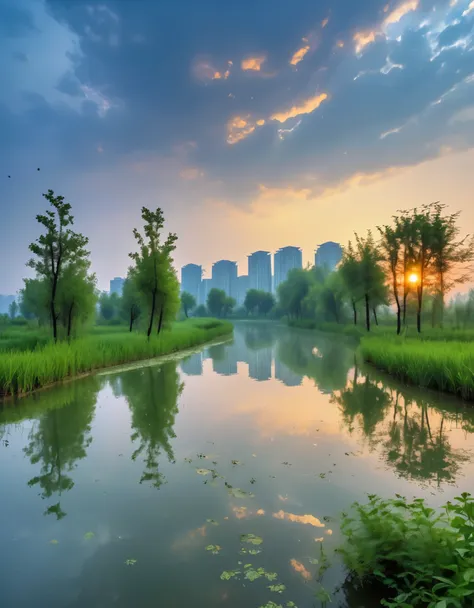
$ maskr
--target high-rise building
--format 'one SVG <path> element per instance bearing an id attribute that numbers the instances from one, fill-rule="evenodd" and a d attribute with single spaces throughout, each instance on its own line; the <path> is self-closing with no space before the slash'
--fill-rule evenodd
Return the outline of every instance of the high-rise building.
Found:
<path id="1" fill-rule="evenodd" d="M 206 306 L 207 302 L 207 297 L 210 290 L 212 286 L 212 280 L 210 279 L 202 279 L 200 287 L 198 300 L 198 304 Z"/>
<path id="2" fill-rule="evenodd" d="M 242 306 L 245 300 L 246 294 L 249 288 L 249 279 L 248 275 L 242 275 L 237 278 L 237 305 Z"/>
<path id="3" fill-rule="evenodd" d="M 315 253 L 315 266 L 318 267 L 325 268 L 330 272 L 334 271 L 339 263 L 342 259 L 343 251 L 341 245 L 335 242 L 326 242 L 320 245 L 319 245 Z"/>
<path id="4" fill-rule="evenodd" d="M 197 303 L 199 301 L 202 278 L 202 266 L 190 263 L 182 267 L 181 272 L 181 292 L 187 292 L 191 294 L 195 298 Z"/>
<path id="5" fill-rule="evenodd" d="M 227 296 L 237 299 L 238 295 L 237 282 L 237 263 L 232 261 L 225 260 L 221 260 L 213 264 L 212 269 L 212 287 L 214 288 L 223 290 Z"/>
<path id="6" fill-rule="evenodd" d="M 286 280 L 290 270 L 295 269 L 302 269 L 302 252 L 301 248 L 293 246 L 288 246 L 278 250 L 274 255 L 274 290 L 276 291 L 279 285 Z"/>
<path id="7" fill-rule="evenodd" d="M 261 290 L 267 292 L 272 292 L 272 286 L 271 256 L 269 252 L 263 251 L 257 251 L 248 256 L 248 266 L 249 288 Z"/>
<path id="8" fill-rule="evenodd" d="M 126 280 L 120 277 L 115 277 L 114 279 L 110 281 L 110 294 L 116 294 L 120 296 L 122 295 L 123 287 L 125 281 Z"/>

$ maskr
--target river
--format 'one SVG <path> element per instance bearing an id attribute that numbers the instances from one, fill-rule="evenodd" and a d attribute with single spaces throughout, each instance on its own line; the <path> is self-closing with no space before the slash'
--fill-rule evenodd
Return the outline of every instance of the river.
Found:
<path id="1" fill-rule="evenodd" d="M 331 593 L 334 607 L 371 608 L 378 603 L 347 580 L 334 550 L 342 540 L 339 529 L 340 514 L 369 493 L 423 497 L 436 507 L 464 491 L 474 491 L 474 412 L 449 397 L 405 387 L 371 369 L 355 366 L 354 345 L 346 339 L 290 329 L 271 323 L 237 322 L 233 341 L 208 347 L 181 360 L 109 371 L 34 394 L 0 411 L 0 602 L 2 608 L 154 607 L 171 608 L 258 608 L 265 605 L 309 607 L 326 605 L 314 596 L 322 587 Z M 319 570 L 327 559 L 327 571 Z"/>

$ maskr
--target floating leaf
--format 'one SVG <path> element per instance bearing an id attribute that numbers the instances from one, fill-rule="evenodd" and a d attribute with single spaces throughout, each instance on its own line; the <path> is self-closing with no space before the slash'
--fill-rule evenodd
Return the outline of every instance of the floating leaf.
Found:
<path id="1" fill-rule="evenodd" d="M 250 549 L 249 548 L 248 553 L 252 555 L 256 555 L 262 552 L 261 551 L 260 549 Z"/>
<path id="2" fill-rule="evenodd" d="M 200 469 L 196 469 L 196 473 L 200 475 L 207 475 L 211 473 L 211 471 L 207 469 L 199 468 Z"/>
<path id="3" fill-rule="evenodd" d="M 84 539 L 86 539 L 86 540 L 94 538 L 95 534 L 92 532 L 86 532 L 84 535 Z"/>
<path id="4" fill-rule="evenodd" d="M 53 539 L 49 541 L 51 543 L 49 544 L 56 545 L 57 545 L 59 541 L 55 539 Z"/>
<path id="5" fill-rule="evenodd" d="M 263 542 L 262 538 L 253 534 L 244 534 L 240 536 L 240 541 L 245 543 L 249 543 L 255 545 L 259 545 Z"/>
<path id="6" fill-rule="evenodd" d="M 292 466 L 291 463 L 290 463 L 286 461 L 282 463 L 283 465 L 288 466 Z"/>
<path id="7" fill-rule="evenodd" d="M 237 465 L 241 465 L 242 463 L 238 460 L 233 460 L 231 461 L 232 465 L 236 466 Z"/>
<path id="8" fill-rule="evenodd" d="M 231 486 L 227 485 L 228 489 L 228 493 L 235 498 L 254 498 L 255 496 L 252 492 L 247 492 L 239 488 L 234 488 Z"/>
<path id="9" fill-rule="evenodd" d="M 192 461 L 192 459 L 190 458 L 186 458 L 188 457 L 184 458 L 184 461 L 188 463 L 191 463 Z"/>
<path id="10" fill-rule="evenodd" d="M 127 559 L 124 563 L 128 566 L 134 566 L 137 562 L 137 560 L 135 559 Z"/>
<path id="11" fill-rule="evenodd" d="M 262 606 L 258 607 L 261 608 L 282 608 L 281 604 L 276 604 L 275 602 L 271 601 L 266 604 Z"/>
<path id="12" fill-rule="evenodd" d="M 220 553 L 221 547 L 218 545 L 209 545 L 205 547 L 205 550 L 208 551 L 212 552 L 212 554 L 216 555 Z"/>
<path id="13" fill-rule="evenodd" d="M 273 592 L 280 593 L 281 595 L 286 588 L 287 587 L 283 584 L 280 584 L 276 585 L 271 585 L 267 587 Z"/>
<path id="14" fill-rule="evenodd" d="M 315 558 L 309 558 L 309 562 L 314 565 L 317 565 L 319 562 L 319 560 Z"/>
<path id="15" fill-rule="evenodd" d="M 218 522 L 213 519 L 206 519 L 206 522 L 212 525 L 218 526 L 219 524 Z"/>
<path id="16" fill-rule="evenodd" d="M 251 484 L 255 484 L 256 483 L 256 479 L 254 478 L 253 477 L 250 481 Z"/>
<path id="17" fill-rule="evenodd" d="M 272 581 L 276 580 L 278 575 L 276 574 L 278 573 L 271 572 L 267 572 L 266 571 L 265 576 L 267 579 L 267 580 Z"/>
<path id="18" fill-rule="evenodd" d="M 253 582 L 253 581 L 258 579 L 259 578 L 263 575 L 263 574 L 264 573 L 259 571 L 263 569 L 256 570 L 254 569 L 248 569 L 245 574 L 245 578 L 250 581 Z"/>
<path id="19" fill-rule="evenodd" d="M 240 574 L 240 570 L 232 570 L 230 571 L 224 571 L 220 576 L 221 580 L 229 580 L 232 578 L 234 578 Z"/>
<path id="20" fill-rule="evenodd" d="M 197 454 L 197 457 L 200 459 L 206 459 L 207 457 L 206 455 L 201 453 L 202 454 Z"/>
<path id="21" fill-rule="evenodd" d="M 286 603 L 286 607 L 289 608 L 297 608 L 296 604 L 292 601 L 290 601 Z"/>
<path id="22" fill-rule="evenodd" d="M 320 478 L 324 479 L 326 476 L 326 474 L 325 473 L 321 473 L 319 474 Z"/>

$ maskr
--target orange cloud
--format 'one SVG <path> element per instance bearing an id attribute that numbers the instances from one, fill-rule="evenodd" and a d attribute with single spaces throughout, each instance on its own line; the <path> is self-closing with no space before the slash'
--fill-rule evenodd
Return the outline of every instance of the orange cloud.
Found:
<path id="1" fill-rule="evenodd" d="M 353 39 L 356 44 L 355 49 L 356 53 L 360 53 L 365 47 L 375 41 L 376 37 L 376 31 L 363 31 L 361 32 L 356 32 L 353 37 Z"/>
<path id="2" fill-rule="evenodd" d="M 344 42 L 342 40 L 338 40 L 336 44 L 338 48 L 343 48 L 344 46 Z"/>
<path id="3" fill-rule="evenodd" d="M 296 572 L 302 575 L 302 577 L 306 580 L 307 580 L 311 579 L 311 575 L 310 573 L 301 562 L 299 562 L 295 559 L 290 559 L 290 564 L 295 571 Z"/>
<path id="4" fill-rule="evenodd" d="M 265 54 L 260 56 L 249 57 L 241 61 L 241 69 L 245 71 L 260 71 L 262 65 L 266 59 Z"/>
<path id="5" fill-rule="evenodd" d="M 272 514 L 276 519 L 287 520 L 292 522 L 310 525 L 321 528 L 325 527 L 325 524 L 323 523 L 317 518 L 311 515 L 297 515 L 280 510 L 279 512 Z"/>
<path id="6" fill-rule="evenodd" d="M 322 21 L 321 26 L 323 28 L 325 28 L 329 21 L 329 18 L 326 18 Z"/>
<path id="7" fill-rule="evenodd" d="M 326 93 L 322 93 L 303 101 L 301 104 L 293 106 L 287 111 L 278 112 L 270 116 L 271 119 L 283 123 L 287 120 L 298 116 L 302 114 L 308 114 L 312 112 L 320 106 L 322 102 L 329 98 Z"/>
<path id="8" fill-rule="evenodd" d="M 210 60 L 204 59 L 198 59 L 194 64 L 193 68 L 193 72 L 196 78 L 202 82 L 206 82 L 214 80 L 225 80 L 229 78 L 230 74 L 230 70 L 233 64 L 232 60 L 227 62 L 227 68 L 224 70 L 218 70 L 215 66 Z"/>
<path id="9" fill-rule="evenodd" d="M 256 125 L 259 126 L 263 126 L 265 124 L 265 120 L 264 119 L 260 119 L 256 121 Z"/>
<path id="10" fill-rule="evenodd" d="M 254 132 L 256 127 L 254 123 L 250 121 L 250 117 L 243 117 L 237 116 L 230 120 L 227 126 L 227 143 L 234 144 L 244 139 Z"/>
<path id="11" fill-rule="evenodd" d="M 290 65 L 296 66 L 297 64 L 301 62 L 306 55 L 310 49 L 307 38 L 303 38 L 303 42 L 306 43 L 306 44 L 296 51 L 293 55 L 290 60 Z"/>
<path id="12" fill-rule="evenodd" d="M 401 4 L 390 13 L 387 16 L 383 22 L 382 27 L 385 28 L 390 25 L 399 22 L 408 12 L 416 11 L 419 5 L 419 0 L 407 0 Z"/>

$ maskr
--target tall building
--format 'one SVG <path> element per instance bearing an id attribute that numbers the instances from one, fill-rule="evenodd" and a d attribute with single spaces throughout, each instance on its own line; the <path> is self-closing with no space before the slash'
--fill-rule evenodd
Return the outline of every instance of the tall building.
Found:
<path id="1" fill-rule="evenodd" d="M 315 267 L 323 267 L 331 272 L 335 270 L 337 266 L 342 259 L 343 251 L 341 245 L 335 242 L 326 242 L 319 246 L 315 253 Z"/>
<path id="2" fill-rule="evenodd" d="M 227 296 L 237 299 L 238 295 L 237 282 L 237 263 L 232 261 L 225 260 L 221 260 L 213 264 L 212 269 L 212 287 L 214 288 L 223 290 Z"/>
<path id="3" fill-rule="evenodd" d="M 293 269 L 302 269 L 302 252 L 301 248 L 293 246 L 288 246 L 278 250 L 274 255 L 274 290 L 276 291 L 279 285 L 287 279 L 288 272 Z"/>
<path id="4" fill-rule="evenodd" d="M 268 292 L 272 292 L 272 282 L 271 259 L 270 253 L 265 251 L 257 251 L 248 256 L 248 265 L 249 287 L 251 289 L 256 289 Z"/>
<path id="5" fill-rule="evenodd" d="M 122 295 L 123 287 L 125 281 L 126 280 L 120 277 L 115 277 L 114 279 L 110 281 L 110 294 L 116 294 L 120 296 Z"/>
<path id="6" fill-rule="evenodd" d="M 201 284 L 202 280 L 202 266 L 194 264 L 188 264 L 183 266 L 181 270 L 181 292 L 187 292 L 194 296 L 197 302 L 199 301 Z"/>
<path id="7" fill-rule="evenodd" d="M 242 306 L 245 300 L 246 294 L 249 289 L 249 279 L 248 275 L 242 275 L 237 278 L 237 305 Z"/>

